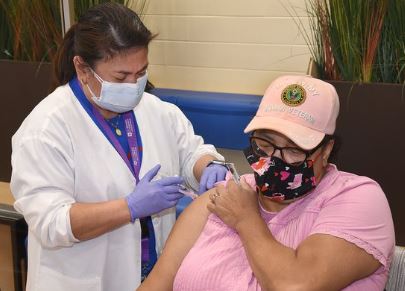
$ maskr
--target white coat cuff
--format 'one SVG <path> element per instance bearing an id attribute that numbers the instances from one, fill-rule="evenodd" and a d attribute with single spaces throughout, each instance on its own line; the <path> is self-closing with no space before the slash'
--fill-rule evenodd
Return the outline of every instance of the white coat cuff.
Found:
<path id="1" fill-rule="evenodd" d="M 198 147 L 198 148 L 188 162 L 188 165 L 185 167 L 190 170 L 186 172 L 190 174 L 188 174 L 184 176 L 187 184 L 197 191 L 199 190 L 199 183 L 195 177 L 193 173 L 193 169 L 195 164 L 202 156 L 207 155 L 213 156 L 216 160 L 224 160 L 224 157 L 218 153 L 213 145 L 205 144 L 202 145 Z"/>

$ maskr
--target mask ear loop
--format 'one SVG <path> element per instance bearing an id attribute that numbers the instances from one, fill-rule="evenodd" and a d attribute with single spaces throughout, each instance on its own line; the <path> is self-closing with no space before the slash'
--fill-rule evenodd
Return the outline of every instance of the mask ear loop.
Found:
<path id="1" fill-rule="evenodd" d="M 100 84 L 102 85 L 104 81 L 93 69 L 89 66 L 90 71 L 94 74 L 93 75 Z M 100 100 L 101 96 L 99 97 L 96 96 L 88 84 L 87 82 L 86 85 L 93 98 L 97 98 L 95 99 Z"/>
<path id="2" fill-rule="evenodd" d="M 309 155 L 313 155 L 313 154 L 324 146 L 328 141 L 329 140 L 325 139 L 323 140 L 313 149 L 309 151 Z M 312 163 L 315 163 L 316 161 L 322 153 L 322 150 L 315 158 L 311 159 L 308 159 L 307 157 L 306 161 L 312 161 Z"/>
<path id="3" fill-rule="evenodd" d="M 101 85 L 104 81 L 90 66 L 89 68 L 93 74 L 96 79 L 100 82 Z"/>
<path id="4" fill-rule="evenodd" d="M 91 89 L 89 85 L 88 84 L 87 82 L 86 85 L 86 86 L 90 93 L 91 93 L 92 97 L 97 99 L 98 101 L 100 98 L 101 97 L 97 97 Z"/>
<path id="5" fill-rule="evenodd" d="M 316 156 L 316 157 L 312 159 L 308 159 L 311 160 L 312 160 L 313 163 L 315 163 L 317 159 L 321 156 L 322 152 L 322 151 L 317 155 Z"/>
<path id="6" fill-rule="evenodd" d="M 315 151 L 312 152 L 311 155 L 315 153 L 317 150 L 321 148 L 321 149 L 332 140 L 332 141 L 334 140 L 333 136 L 332 138 L 324 139 L 319 145 L 315 147 Z M 325 167 L 328 165 L 328 160 L 330 153 L 330 152 L 326 155 L 328 156 L 323 157 L 322 165 Z M 313 160 L 312 158 L 312 162 L 315 163 L 316 161 L 322 153 L 322 150 Z"/>
<path id="7" fill-rule="evenodd" d="M 313 159 L 312 160 L 308 159 L 306 160 L 308 161 L 312 161 L 312 164 L 315 164 L 316 160 L 322 155 L 322 150 L 321 150 L 319 154 Z M 323 159 L 322 164 L 325 168 L 327 164 L 327 159 Z M 320 144 L 316 150 L 311 154 L 314 154 L 318 149 L 322 149 L 323 145 L 325 144 Z M 322 178 L 318 178 L 318 180 L 314 175 L 315 181 L 318 181 Z M 316 184 L 318 184 L 317 182 Z"/>

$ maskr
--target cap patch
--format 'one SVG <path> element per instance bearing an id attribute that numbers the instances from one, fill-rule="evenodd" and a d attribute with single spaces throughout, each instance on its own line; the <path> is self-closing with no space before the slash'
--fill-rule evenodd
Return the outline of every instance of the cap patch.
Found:
<path id="1" fill-rule="evenodd" d="M 298 106 L 301 104 L 305 102 L 306 97 L 306 93 L 305 88 L 297 84 L 293 84 L 288 86 L 282 91 L 281 95 L 281 99 L 283 103 L 289 106 Z"/>

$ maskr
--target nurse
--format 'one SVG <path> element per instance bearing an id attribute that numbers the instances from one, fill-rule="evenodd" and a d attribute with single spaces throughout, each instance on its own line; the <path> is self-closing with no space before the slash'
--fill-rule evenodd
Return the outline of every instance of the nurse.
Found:
<path id="1" fill-rule="evenodd" d="M 183 196 L 179 191 L 179 184 L 186 184 L 201 192 L 211 187 L 217 181 L 224 179 L 226 170 L 223 166 L 208 163 L 214 159 L 222 159 L 213 146 L 204 144 L 202 138 L 194 134 L 191 124 L 177 107 L 144 92 L 148 76 L 148 46 L 153 36 L 133 11 L 119 4 L 107 3 L 89 9 L 67 33 L 54 63 L 56 78 L 59 86 L 30 113 L 12 139 L 12 167 L 11 189 L 16 200 L 15 207 L 23 215 L 29 226 L 27 291 L 90 290 L 134 290 L 152 268 L 175 221 L 175 204 Z"/>

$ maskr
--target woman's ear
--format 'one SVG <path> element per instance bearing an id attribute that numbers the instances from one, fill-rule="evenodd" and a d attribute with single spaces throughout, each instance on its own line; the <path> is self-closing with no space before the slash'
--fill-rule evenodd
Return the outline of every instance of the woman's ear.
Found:
<path id="1" fill-rule="evenodd" d="M 332 139 L 333 140 L 329 140 L 325 145 L 322 152 L 322 164 L 325 168 L 328 164 L 328 160 L 334 146 L 334 140 Z"/>
<path id="2" fill-rule="evenodd" d="M 78 79 L 82 85 L 88 84 L 89 72 L 90 71 L 88 66 L 83 60 L 80 56 L 74 56 L 73 61 L 73 62 L 76 72 Z"/>

